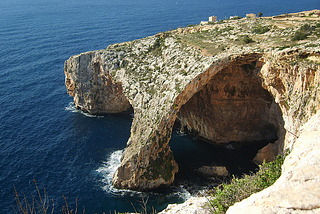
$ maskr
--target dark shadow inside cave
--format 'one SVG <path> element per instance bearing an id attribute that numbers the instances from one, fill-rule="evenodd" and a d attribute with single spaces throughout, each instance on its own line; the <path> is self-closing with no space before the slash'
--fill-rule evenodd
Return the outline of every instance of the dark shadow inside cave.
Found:
<path id="1" fill-rule="evenodd" d="M 263 141 L 252 144 L 235 147 L 231 144 L 224 146 L 214 145 L 198 139 L 194 136 L 182 133 L 177 128 L 172 132 L 172 137 L 170 141 L 170 147 L 174 155 L 176 161 L 179 166 L 179 171 L 176 175 L 175 182 L 176 187 L 181 185 L 191 193 L 196 193 L 200 190 L 209 188 L 215 186 L 225 179 L 231 178 L 232 174 L 238 177 L 245 173 L 255 172 L 259 167 L 252 161 L 258 150 L 270 142 Z M 226 178 L 218 177 L 214 177 L 208 178 L 198 173 L 197 170 L 203 166 L 225 166 L 230 174 Z"/>
<path id="2" fill-rule="evenodd" d="M 275 125 L 270 119 L 272 112 L 273 97 L 261 86 L 257 79 L 251 76 L 251 73 L 247 66 L 238 66 L 224 69 L 214 76 L 200 91 L 193 95 L 187 103 L 182 106 L 178 114 L 178 120 L 181 125 L 181 130 L 195 135 L 199 138 L 211 141 L 219 144 L 228 143 L 232 141 L 237 142 L 245 142 L 267 140 L 273 140 L 277 139 L 277 133 Z"/>
<path id="3" fill-rule="evenodd" d="M 196 183 L 200 184 L 204 181 L 206 188 L 208 185 L 208 178 L 204 179 L 195 172 L 202 166 L 225 166 L 231 175 L 239 176 L 244 173 L 254 171 L 259 167 L 252 160 L 260 149 L 269 143 L 273 143 L 283 136 L 283 125 L 282 114 L 280 108 L 268 91 L 264 89 L 255 74 L 255 67 L 251 64 L 230 66 L 222 70 L 218 73 L 199 91 L 192 96 L 180 109 L 178 113 L 170 143 L 170 147 L 179 166 L 179 171 L 176 176 L 176 183 L 190 183 L 192 187 Z M 218 180 L 212 177 L 212 185 L 216 185 Z"/>

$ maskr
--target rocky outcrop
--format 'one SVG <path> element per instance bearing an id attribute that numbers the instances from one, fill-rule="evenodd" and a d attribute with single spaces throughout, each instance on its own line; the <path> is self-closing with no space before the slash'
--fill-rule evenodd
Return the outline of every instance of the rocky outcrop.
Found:
<path id="1" fill-rule="evenodd" d="M 296 214 L 301 213 L 320 213 L 320 113 L 316 113 L 304 126 L 299 129 L 300 135 L 294 144 L 291 152 L 284 162 L 281 176 L 274 185 L 260 192 L 253 195 L 239 203 L 237 203 L 228 210 L 226 214 L 263 213 L 273 214 L 280 213 L 292 213 Z"/>
<path id="2" fill-rule="evenodd" d="M 74 103 L 76 107 L 93 114 L 118 113 L 129 110 L 131 106 L 125 94 L 124 96 L 121 82 L 117 82 L 113 81 L 109 73 L 104 72 L 103 64 L 99 55 L 93 52 L 73 56 L 72 59 L 65 62 L 65 83 L 70 96 L 74 97 Z M 118 57 L 120 57 L 122 53 L 118 53 Z"/>
<path id="3" fill-rule="evenodd" d="M 213 212 L 213 211 L 208 204 L 208 202 L 209 198 L 203 197 L 192 197 L 188 199 L 188 200 L 181 204 L 170 204 L 166 209 L 159 213 L 160 214 L 209 214 Z"/>
<path id="4" fill-rule="evenodd" d="M 270 143 L 264 147 L 258 151 L 258 152 L 254 158 L 253 160 L 257 165 L 261 165 L 264 161 L 267 162 L 269 162 L 274 161 L 276 156 L 277 156 L 278 152 L 277 143 Z"/>
<path id="5" fill-rule="evenodd" d="M 118 188 L 145 190 L 171 185 L 178 170 L 178 166 L 170 149 L 169 142 L 175 121 L 180 121 L 182 129 L 195 134 L 201 138 L 218 143 L 226 143 L 232 141 L 276 140 L 271 146 L 274 152 L 270 159 L 276 154 L 280 154 L 287 148 L 291 149 L 300 133 L 299 129 L 313 115 L 319 110 L 319 89 L 320 85 L 319 68 L 320 50 L 318 40 L 287 49 L 273 48 L 262 50 L 263 42 L 251 45 L 243 44 L 225 49 L 213 56 L 200 47 L 186 43 L 190 40 L 184 40 L 187 33 L 182 29 L 129 42 L 113 45 L 104 50 L 94 51 L 72 56 L 65 64 L 66 85 L 69 94 L 74 97 L 75 106 L 94 114 L 109 113 L 116 113 L 133 109 L 134 116 L 131 128 L 131 134 L 121 160 L 121 164 L 115 174 L 113 180 L 113 185 Z M 220 32 L 224 39 L 232 39 L 237 45 L 240 38 L 225 32 L 226 23 L 220 29 L 219 25 L 192 28 L 195 35 Z M 275 27 L 269 37 L 286 33 Z M 243 23 L 234 23 L 234 29 L 242 29 Z"/>

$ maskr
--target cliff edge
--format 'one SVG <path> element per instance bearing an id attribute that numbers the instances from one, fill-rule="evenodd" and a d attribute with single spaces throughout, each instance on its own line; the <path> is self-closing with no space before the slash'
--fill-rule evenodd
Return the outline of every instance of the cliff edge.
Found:
<path id="1" fill-rule="evenodd" d="M 286 148 L 295 150 L 295 144 L 301 132 L 301 127 L 320 109 L 320 73 L 320 42 L 319 38 L 320 24 L 316 20 L 243 19 L 224 21 L 210 25 L 181 28 L 134 41 L 111 45 L 107 49 L 83 53 L 71 57 L 65 63 L 66 86 L 69 94 L 74 97 L 75 106 L 92 114 L 115 113 L 133 110 L 134 116 L 131 128 L 131 134 L 121 160 L 121 164 L 113 177 L 113 185 L 118 188 L 145 190 L 171 185 L 178 170 L 178 166 L 170 149 L 169 143 L 174 123 L 179 123 L 182 131 L 193 133 L 202 139 L 221 144 L 227 144 L 231 141 L 243 142 L 262 140 L 270 141 L 270 145 L 257 156 L 255 161 L 259 163 L 264 159 L 272 160 L 277 154 L 282 154 Z M 296 32 L 301 32 L 304 26 L 309 26 L 307 37 L 298 40 L 294 39 Z"/>

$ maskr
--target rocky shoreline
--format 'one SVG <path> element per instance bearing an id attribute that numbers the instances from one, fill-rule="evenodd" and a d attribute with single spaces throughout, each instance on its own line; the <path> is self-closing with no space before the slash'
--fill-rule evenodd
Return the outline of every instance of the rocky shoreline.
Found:
<path id="1" fill-rule="evenodd" d="M 69 94 L 74 97 L 75 106 L 92 114 L 117 113 L 133 109 L 134 117 L 129 138 L 118 169 L 113 178 L 113 185 L 118 188 L 145 190 L 171 185 L 179 168 L 168 144 L 170 139 L 174 123 L 178 121 L 186 132 L 196 133 L 197 137 L 206 139 L 210 142 L 224 144 L 233 141 L 243 142 L 255 139 L 269 140 L 277 138 L 276 142 L 261 150 L 256 159 L 258 163 L 267 158 L 272 159 L 287 149 L 294 151 L 297 139 L 303 133 L 301 128 L 320 108 L 320 81 L 319 66 L 320 58 L 319 19 L 307 19 L 291 20 L 276 18 L 278 19 L 253 19 L 227 20 L 211 25 L 188 27 L 129 42 L 111 45 L 107 49 L 84 53 L 70 57 L 65 63 L 66 86 Z M 309 26 L 307 38 L 296 41 L 291 39 L 305 27 Z M 256 30 L 261 28 L 268 29 L 261 32 Z"/>

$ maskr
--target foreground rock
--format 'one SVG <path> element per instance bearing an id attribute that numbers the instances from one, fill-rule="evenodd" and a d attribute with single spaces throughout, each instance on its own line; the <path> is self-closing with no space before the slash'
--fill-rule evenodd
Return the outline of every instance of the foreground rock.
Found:
<path id="1" fill-rule="evenodd" d="M 191 198 L 184 202 L 184 203 L 176 205 L 177 204 L 172 204 L 167 207 L 166 209 L 159 213 L 162 214 L 208 214 L 213 213 L 212 210 L 208 205 L 208 201 L 209 199 L 205 197 L 191 197 Z"/>
<path id="2" fill-rule="evenodd" d="M 299 129 L 313 115 L 319 110 L 320 96 L 319 97 L 320 79 L 319 64 L 320 60 L 319 37 L 310 35 L 308 39 L 291 48 L 278 47 L 278 41 L 289 41 L 294 33 L 304 22 L 291 23 L 289 28 L 285 30 L 276 26 L 277 21 L 263 20 L 240 20 L 221 24 L 181 29 L 129 42 L 113 45 L 104 50 L 94 51 L 72 56 L 65 64 L 66 85 L 69 94 L 74 97 L 74 102 L 77 107 L 94 114 L 123 112 L 133 109 L 134 116 L 131 128 L 131 134 L 121 160 L 121 164 L 113 177 L 113 185 L 118 188 L 145 190 L 171 185 L 178 170 L 178 166 L 170 149 L 169 143 L 174 123 L 179 120 L 182 129 L 208 141 L 223 144 L 235 141 L 267 140 L 271 142 L 277 140 L 273 145 L 273 154 L 267 151 L 267 156 L 271 158 L 289 148 L 291 149 L 300 133 Z M 251 32 L 258 21 L 263 25 L 270 25 L 270 31 L 260 35 Z M 242 42 L 244 32 L 259 42 L 247 44 Z M 206 51 L 192 44 L 193 40 L 202 40 L 197 43 L 205 42 Z M 219 48 L 218 44 L 225 44 L 229 47 Z"/>
<path id="3" fill-rule="evenodd" d="M 253 195 L 239 203 L 237 203 L 228 210 L 226 214 L 239 214 L 254 213 L 258 214 L 295 213 L 320 213 L 320 112 L 314 116 L 299 130 L 301 134 L 294 145 L 291 153 L 285 160 L 281 176 L 274 185 L 260 192 Z"/>

